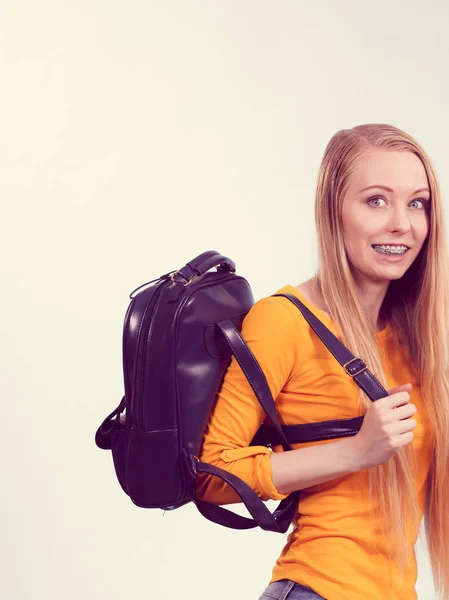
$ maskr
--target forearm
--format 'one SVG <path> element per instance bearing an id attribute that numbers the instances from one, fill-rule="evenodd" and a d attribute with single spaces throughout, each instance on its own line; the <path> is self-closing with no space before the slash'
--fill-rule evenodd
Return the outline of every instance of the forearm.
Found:
<path id="1" fill-rule="evenodd" d="M 271 454 L 272 480 L 277 490 L 282 494 L 287 494 L 297 490 L 304 489 L 361 470 L 362 466 L 354 437 L 350 437 L 330 443 L 304 448 L 300 448 L 285 452 L 276 452 Z"/>

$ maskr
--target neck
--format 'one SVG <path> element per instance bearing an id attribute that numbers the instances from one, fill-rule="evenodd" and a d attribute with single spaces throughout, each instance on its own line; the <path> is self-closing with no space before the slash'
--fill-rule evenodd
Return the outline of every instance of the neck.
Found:
<path id="1" fill-rule="evenodd" d="M 381 307 L 388 289 L 389 282 L 382 283 L 378 283 L 367 281 L 356 281 L 357 289 L 362 306 L 369 321 L 377 332 L 382 330 L 386 324 L 379 315 Z"/>
<path id="2" fill-rule="evenodd" d="M 369 281 L 356 280 L 355 281 L 358 293 L 364 312 L 372 326 L 376 332 L 380 331 L 384 328 L 386 324 L 379 315 L 382 304 L 389 286 L 389 282 L 381 283 L 377 283 Z M 323 302 L 320 286 L 316 277 L 315 277 L 310 281 L 318 292 L 317 297 L 321 298 Z"/>

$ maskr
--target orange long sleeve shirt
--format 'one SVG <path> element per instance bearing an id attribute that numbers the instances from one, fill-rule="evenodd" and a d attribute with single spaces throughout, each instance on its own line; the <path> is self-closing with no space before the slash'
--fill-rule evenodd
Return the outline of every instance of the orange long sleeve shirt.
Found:
<path id="1" fill-rule="evenodd" d="M 296 515 L 286 544 L 274 567 L 271 580 L 289 579 L 311 588 L 328 600 L 412 600 L 418 598 L 414 589 L 417 573 L 414 546 L 418 532 L 410 528 L 407 533 L 411 558 L 402 579 L 396 566 L 388 557 L 387 541 L 381 531 L 377 502 L 373 498 L 375 518 L 371 516 L 366 471 L 361 471 L 302 490 Z M 268 297 L 260 300 L 251 308 L 243 323 L 242 335 L 264 371 L 283 423 L 287 425 L 358 417 L 357 385 L 344 371 L 293 304 L 286 298 Z M 230 471 L 248 483 L 263 500 L 286 498 L 275 487 L 272 479 L 270 451 L 267 447 L 248 446 L 266 416 L 234 358 L 227 371 L 204 438 L 201 460 Z M 417 382 L 394 343 L 388 326 L 375 336 L 390 389 L 410 381 L 413 385 L 411 400 L 417 407 L 413 444 L 417 461 L 416 489 L 421 517 L 424 509 L 428 475 L 432 457 L 430 425 Z M 226 504 L 239 501 L 232 489 L 216 478 L 202 478 L 198 485 L 198 496 L 215 503 Z M 323 312 L 309 303 L 295 287 L 288 285 L 276 292 L 296 295 L 334 334 L 341 338 L 333 321 Z M 332 443 L 335 439 L 294 445 L 299 448 L 321 443 Z"/>

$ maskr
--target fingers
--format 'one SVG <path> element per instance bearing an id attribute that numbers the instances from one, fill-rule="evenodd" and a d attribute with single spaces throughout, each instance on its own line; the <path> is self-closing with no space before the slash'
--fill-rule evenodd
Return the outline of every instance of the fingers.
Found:
<path id="1" fill-rule="evenodd" d="M 380 399 L 376 404 L 378 404 L 380 409 L 381 405 L 386 408 L 397 408 L 406 404 L 410 403 L 410 393 L 407 391 L 400 391 L 393 394 Z"/>
<path id="2" fill-rule="evenodd" d="M 412 432 L 417 426 L 416 420 L 412 418 L 407 418 L 409 419 L 402 420 L 395 424 L 392 428 L 392 433 L 399 435 L 402 435 L 406 433 Z"/>
<path id="3" fill-rule="evenodd" d="M 415 405 L 410 403 L 407 403 L 399 406 L 395 409 L 394 413 L 391 413 L 392 418 L 396 421 L 397 420 L 407 419 L 413 416 L 417 413 L 417 409 Z"/>

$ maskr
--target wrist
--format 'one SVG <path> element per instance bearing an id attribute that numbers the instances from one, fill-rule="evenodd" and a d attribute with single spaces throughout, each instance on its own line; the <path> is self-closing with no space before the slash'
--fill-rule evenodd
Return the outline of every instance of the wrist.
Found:
<path id="1" fill-rule="evenodd" d="M 357 472 L 367 468 L 363 461 L 363 452 L 358 439 L 357 435 L 342 439 L 341 444 L 342 459 L 347 466 L 349 472 Z"/>

